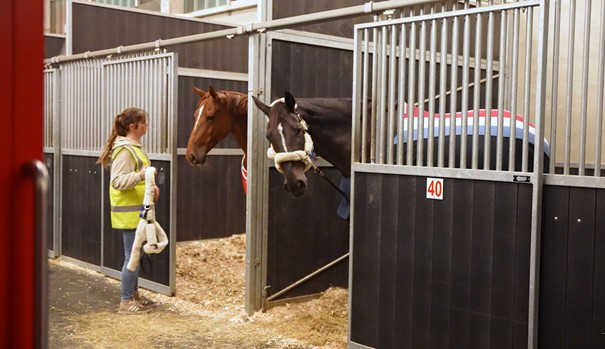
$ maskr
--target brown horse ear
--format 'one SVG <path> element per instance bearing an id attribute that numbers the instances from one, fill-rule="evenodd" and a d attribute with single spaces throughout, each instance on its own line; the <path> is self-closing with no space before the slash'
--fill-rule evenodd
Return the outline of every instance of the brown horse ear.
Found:
<path id="1" fill-rule="evenodd" d="M 216 100 L 219 100 L 219 96 L 215 89 L 211 84 L 209 87 L 209 92 L 212 97 Z"/>
<path id="2" fill-rule="evenodd" d="M 256 97 L 254 96 L 252 96 L 254 102 L 257 107 L 267 116 L 269 116 L 270 111 L 270 107 L 265 104 Z"/>
<path id="3" fill-rule="evenodd" d="M 286 91 L 284 95 L 287 108 L 290 113 L 293 113 L 296 103 L 294 98 L 292 94 L 288 91 Z"/>
<path id="4" fill-rule="evenodd" d="M 206 93 L 206 92 L 198 88 L 194 85 L 192 85 L 192 87 L 196 94 L 200 96 L 201 97 L 203 97 Z"/>

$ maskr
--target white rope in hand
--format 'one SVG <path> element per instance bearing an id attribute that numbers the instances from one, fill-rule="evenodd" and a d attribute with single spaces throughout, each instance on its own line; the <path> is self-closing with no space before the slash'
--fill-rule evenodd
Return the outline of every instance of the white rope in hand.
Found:
<path id="1" fill-rule="evenodd" d="M 135 271 L 139 263 L 141 246 L 143 245 L 144 252 L 148 254 L 153 253 L 157 254 L 162 252 L 168 243 L 168 239 L 166 233 L 160 225 L 155 219 L 154 201 L 155 191 L 155 179 L 156 169 L 152 166 L 148 166 L 145 171 L 145 191 L 143 204 L 144 214 L 137 227 L 129 261 L 126 268 L 131 271 Z M 142 242 L 147 242 L 144 246 Z"/>

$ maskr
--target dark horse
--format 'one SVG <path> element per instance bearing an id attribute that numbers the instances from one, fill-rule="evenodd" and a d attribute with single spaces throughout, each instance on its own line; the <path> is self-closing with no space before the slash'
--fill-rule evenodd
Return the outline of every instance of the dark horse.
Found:
<path id="1" fill-rule="evenodd" d="M 268 117 L 267 138 L 272 145 L 267 154 L 274 159 L 277 169 L 284 174 L 284 186 L 293 196 L 300 196 L 304 194 L 307 182 L 305 171 L 311 167 L 310 155 L 312 151 L 328 161 L 341 172 L 345 179 L 350 178 L 351 164 L 352 99 L 338 99 L 320 98 L 295 100 L 291 93 L 285 92 L 284 98 L 276 100 L 269 107 L 254 96 L 253 99 L 257 107 Z"/>
<path id="2" fill-rule="evenodd" d="M 242 159 L 242 176 L 245 176 L 245 159 L 247 152 L 247 107 L 248 99 L 247 95 L 239 92 L 231 91 L 217 91 L 210 85 L 208 93 L 194 86 L 193 87 L 194 91 L 200 96 L 194 115 L 194 124 L 188 142 L 186 153 L 186 157 L 190 164 L 197 166 L 203 165 L 206 159 L 208 152 L 230 133 L 232 134 L 244 153 L 244 159 Z M 243 177 L 244 190 L 247 188 Z"/>

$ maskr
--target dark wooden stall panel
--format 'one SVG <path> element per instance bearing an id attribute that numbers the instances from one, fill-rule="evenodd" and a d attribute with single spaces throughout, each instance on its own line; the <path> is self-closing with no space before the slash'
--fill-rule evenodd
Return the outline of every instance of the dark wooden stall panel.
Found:
<path id="1" fill-rule="evenodd" d="M 47 229 L 48 233 L 47 238 L 47 250 L 54 250 L 54 236 L 55 238 L 54 224 L 55 218 L 54 220 L 55 210 L 54 202 L 55 198 L 54 195 L 58 195 L 60 193 L 55 193 L 54 183 L 53 179 L 55 175 L 55 154 L 43 153 L 44 161 L 49 172 L 49 178 L 52 178 L 49 182 L 47 204 Z"/>
<path id="2" fill-rule="evenodd" d="M 302 1 L 280 0 L 274 0 L 272 11 L 273 19 L 277 19 L 323 11 L 338 9 L 351 6 L 362 5 L 369 1 L 363 0 L 342 0 L 320 1 Z M 294 29 L 351 38 L 353 37 L 353 29 L 355 24 L 372 22 L 374 17 L 370 14 L 353 18 L 337 20 L 325 23 L 300 26 Z"/>
<path id="3" fill-rule="evenodd" d="M 235 91 L 247 94 L 247 82 L 211 79 L 199 78 L 180 76 L 178 79 L 178 136 L 178 148 L 186 148 L 190 134 L 194 124 L 194 114 L 199 98 L 191 86 L 195 86 L 205 91 L 209 90 L 210 84 L 217 90 L 228 90 Z M 240 149 L 239 145 L 230 134 L 227 138 L 217 144 L 216 148 L 235 148 Z"/>
<path id="4" fill-rule="evenodd" d="M 103 266 L 114 270 L 121 271 L 124 260 L 124 251 L 122 237 L 121 233 L 112 229 L 111 224 L 109 206 L 109 189 L 110 171 L 106 168 L 103 172 L 105 185 L 103 189 L 104 203 L 104 211 L 103 252 Z M 156 221 L 160 224 L 170 239 L 170 210 L 169 206 L 170 198 L 170 163 L 165 161 L 152 160 L 152 165 L 157 169 L 156 184 L 160 190 L 160 196 L 158 200 L 155 204 Z M 169 285 L 170 265 L 169 267 L 170 255 L 170 248 L 166 247 L 160 254 L 146 254 L 142 252 L 143 257 L 141 262 L 140 277 L 167 286 Z"/>
<path id="5" fill-rule="evenodd" d="M 49 58 L 65 54 L 65 43 L 66 39 L 63 37 L 52 35 L 45 35 L 44 38 L 45 47 L 44 50 L 44 57 Z"/>
<path id="6" fill-rule="evenodd" d="M 183 156 L 178 156 L 178 163 L 177 216 L 177 241 L 184 241 L 225 237 L 245 232 L 246 210 L 245 194 L 243 190 L 240 170 L 242 157 L 238 156 L 209 156 L 202 167 L 192 167 Z"/>
<path id="7" fill-rule="evenodd" d="M 336 212 L 342 197 L 328 182 L 311 171 L 307 172 L 307 189 L 304 196 L 295 198 L 283 188 L 283 175 L 273 168 L 270 172 L 269 205 L 269 225 L 267 275 L 268 297 L 347 253 L 349 242 L 349 222 L 340 218 Z M 318 293 L 332 286 L 346 287 L 348 278 L 348 259 L 347 259 L 283 295 L 287 298 Z M 321 169 L 333 182 L 338 183 L 341 173 L 331 167 Z"/>
<path id="8" fill-rule="evenodd" d="M 277 40 L 273 40 L 272 49 L 272 100 L 284 97 L 284 91 L 289 91 L 297 98 L 327 97 L 332 98 L 352 98 L 353 51 L 307 45 Z"/>
<path id="9" fill-rule="evenodd" d="M 80 3 L 73 3 L 73 38 L 72 49 L 74 54 L 79 53 L 155 41 L 159 39 L 167 39 L 231 28 L 227 26 L 207 23 L 198 20 L 172 17 L 93 5 Z M 248 42 L 246 36 L 239 36 L 229 40 L 221 39 L 191 44 L 172 46 L 170 50 L 178 53 L 178 67 L 198 68 L 240 72 L 247 72 L 247 58 Z"/>
<path id="10" fill-rule="evenodd" d="M 63 155 L 62 206 L 62 255 L 95 265 L 101 265 L 101 176 L 100 167 L 95 163 L 97 158 L 80 156 L 71 156 Z"/>
<path id="11" fill-rule="evenodd" d="M 544 186 L 540 285 L 539 342 L 540 348 L 605 348 L 605 261 L 605 218 L 601 212 L 605 212 L 605 190 L 592 188 L 582 188 L 551 186 Z"/>
<path id="12" fill-rule="evenodd" d="M 426 200 L 426 177 L 363 173 L 355 173 L 355 183 L 352 296 L 351 325 L 351 341 L 374 348 L 503 348 L 518 347 L 527 342 L 527 328 L 531 201 L 531 186 L 522 184 L 452 179 L 444 179 L 444 200 Z"/>

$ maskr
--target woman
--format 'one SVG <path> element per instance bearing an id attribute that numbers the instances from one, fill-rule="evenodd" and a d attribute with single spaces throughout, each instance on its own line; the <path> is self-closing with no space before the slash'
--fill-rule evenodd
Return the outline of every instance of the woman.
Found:
<path id="1" fill-rule="evenodd" d="M 111 167 L 109 194 L 110 199 L 112 228 L 122 233 L 125 258 L 121 273 L 121 300 L 118 311 L 122 314 L 132 314 L 147 313 L 157 304 L 138 293 L 138 281 L 139 267 L 133 273 L 126 268 L 129 260 L 135 236 L 135 232 L 140 219 L 139 214 L 143 203 L 145 188 L 145 169 L 150 165 L 150 161 L 141 143 L 141 137 L 148 131 L 147 114 L 144 110 L 136 108 L 128 108 L 115 117 L 113 128 L 104 148 L 103 152 L 97 162 L 106 167 Z M 159 195 L 159 188 L 155 186 L 155 201 Z"/>

